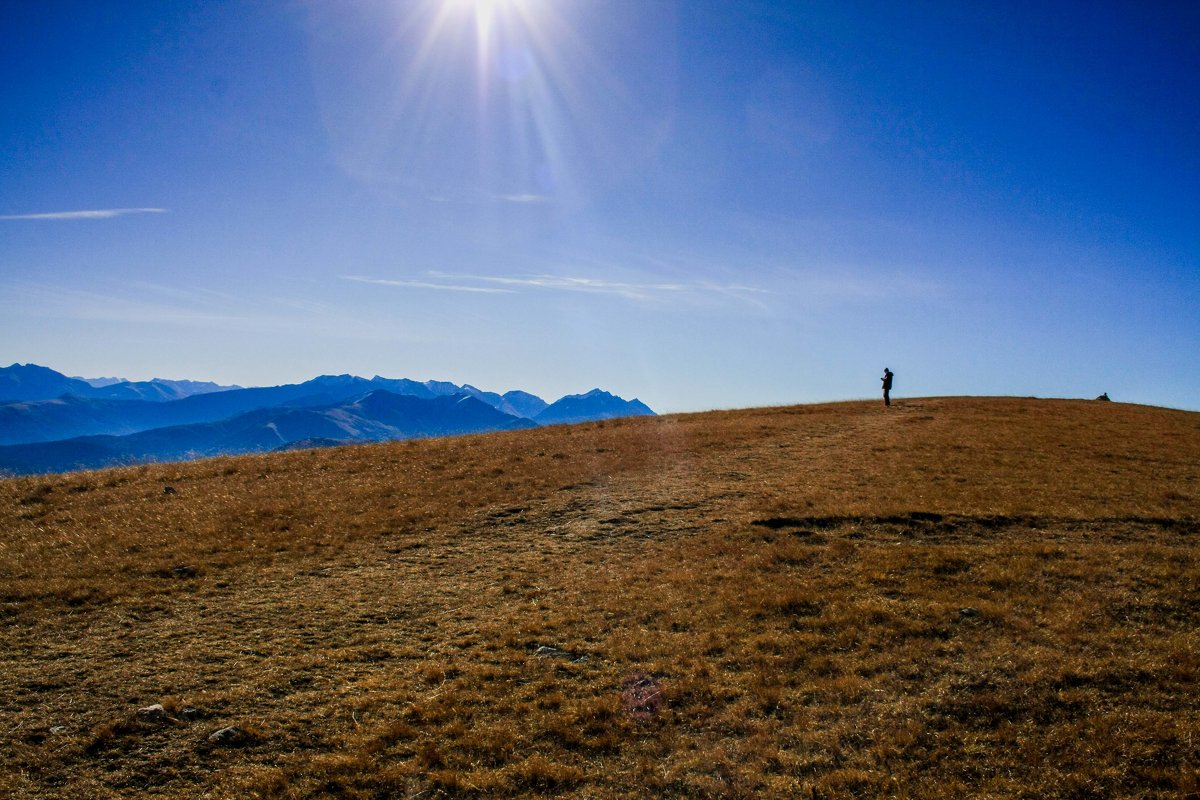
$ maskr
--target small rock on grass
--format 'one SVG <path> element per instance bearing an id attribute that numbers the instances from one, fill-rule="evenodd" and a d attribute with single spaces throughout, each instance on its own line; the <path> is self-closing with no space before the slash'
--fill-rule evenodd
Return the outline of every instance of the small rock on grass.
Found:
<path id="1" fill-rule="evenodd" d="M 167 712 L 162 704 L 154 704 L 138 709 L 137 715 L 140 719 L 150 721 L 161 721 L 167 719 L 168 715 Z"/>
<path id="2" fill-rule="evenodd" d="M 234 746 L 245 742 L 249 738 L 246 732 L 238 726 L 229 726 L 212 733 L 208 738 L 208 742 L 217 745 Z"/>
<path id="3" fill-rule="evenodd" d="M 547 645 L 543 645 L 536 648 L 533 655 L 541 657 L 562 658 L 578 663 L 587 661 L 588 657 L 586 654 L 575 653 Z"/>

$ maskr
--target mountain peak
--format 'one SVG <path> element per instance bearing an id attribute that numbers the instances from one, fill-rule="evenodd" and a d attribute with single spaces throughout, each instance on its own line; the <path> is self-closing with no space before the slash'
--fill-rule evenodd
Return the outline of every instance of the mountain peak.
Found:
<path id="1" fill-rule="evenodd" d="M 92 387 L 84 381 L 70 378 L 52 369 L 31 363 L 25 364 L 15 363 L 8 367 L 0 370 L 0 402 L 45 400 L 57 398 L 65 394 L 73 394 L 79 396 L 88 396 L 92 394 Z"/>
<path id="2" fill-rule="evenodd" d="M 565 424 L 632 416 L 647 416 L 654 415 L 653 411 L 639 400 L 627 401 L 609 392 L 597 388 L 582 394 L 564 396 L 532 418 L 539 424 Z"/>
<path id="3" fill-rule="evenodd" d="M 312 385 L 327 386 L 344 386 L 351 385 L 358 382 L 366 382 L 365 380 L 356 376 L 348 374 L 341 374 L 337 375 L 321 375 L 307 382 Z"/>

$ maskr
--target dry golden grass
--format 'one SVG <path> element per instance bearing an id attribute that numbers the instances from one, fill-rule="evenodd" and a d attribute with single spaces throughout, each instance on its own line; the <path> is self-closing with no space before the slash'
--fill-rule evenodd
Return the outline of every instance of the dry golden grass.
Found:
<path id="1" fill-rule="evenodd" d="M 0 481 L 0 797 L 200 797 L 222 798 L 411 797 L 1200 797 L 1200 563 L 1200 414 L 1108 403 L 941 397 L 903 401 L 891 408 L 852 403 L 640 419 L 501 434 Z M 164 713 L 143 717 L 137 710 L 156 702 Z M 208 738 L 232 726 L 226 742 Z"/>

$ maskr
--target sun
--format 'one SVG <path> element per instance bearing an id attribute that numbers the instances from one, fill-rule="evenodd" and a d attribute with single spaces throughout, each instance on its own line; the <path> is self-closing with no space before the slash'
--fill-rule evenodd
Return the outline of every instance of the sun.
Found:
<path id="1" fill-rule="evenodd" d="M 519 0 L 444 0 L 450 5 L 472 9 L 477 13 L 493 13 L 496 9 L 507 6 L 512 6 L 520 4 Z"/>
<path id="2" fill-rule="evenodd" d="M 525 11 L 530 3 L 526 0 L 444 0 L 445 6 L 457 12 L 465 12 L 474 15 L 476 20 L 491 20 L 501 15 Z"/>
<path id="3" fill-rule="evenodd" d="M 523 17 L 529 12 L 530 0 L 444 0 L 446 7 L 452 11 L 473 16 L 480 42 L 485 42 L 490 35 L 495 24 L 502 23 L 509 17 Z"/>

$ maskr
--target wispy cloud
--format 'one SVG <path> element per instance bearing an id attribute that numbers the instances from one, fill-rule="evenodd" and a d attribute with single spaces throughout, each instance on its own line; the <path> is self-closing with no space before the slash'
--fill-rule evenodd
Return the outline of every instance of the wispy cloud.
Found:
<path id="1" fill-rule="evenodd" d="M 361 276 L 339 276 L 344 280 L 362 283 L 397 287 L 460 292 L 496 294 L 511 294 L 516 292 L 512 289 L 426 282 L 422 281 L 385 279 L 378 279 Z"/>
<path id="2" fill-rule="evenodd" d="M 118 208 L 114 209 L 81 210 L 23 214 L 0 215 L 0 220 L 85 220 L 105 219 L 134 214 L 147 214 L 166 213 L 169 209 L 159 208 Z"/>
<path id="3" fill-rule="evenodd" d="M 555 201 L 552 196 L 542 194 L 517 192 L 501 193 L 485 192 L 480 190 L 450 194 L 440 193 L 426 194 L 425 199 L 429 202 L 438 204 L 461 203 L 473 205 L 496 202 L 525 205 L 536 204 L 546 204 Z"/>
<path id="4" fill-rule="evenodd" d="M 521 276 L 487 276 L 432 272 L 430 276 L 442 279 L 497 284 L 509 287 L 616 295 L 630 299 L 643 300 L 688 294 L 730 294 L 743 293 L 756 294 L 767 293 L 767 290 L 749 286 L 722 285 L 711 282 L 639 282 L 617 281 L 587 277 L 540 274 Z"/>
<path id="5" fill-rule="evenodd" d="M 529 292 L 567 292 L 614 296 L 644 302 L 689 298 L 693 300 L 723 296 L 746 300 L 752 296 L 770 294 L 769 290 L 753 286 L 725 284 L 709 281 L 625 281 L 576 275 L 567 275 L 544 273 L 519 275 L 487 275 L 429 271 L 423 274 L 428 280 L 374 278 L 363 276 L 340 276 L 342 280 L 392 287 L 489 294 L 519 294 Z"/>
<path id="6" fill-rule="evenodd" d="M 543 195 L 528 193 L 515 193 L 495 196 L 498 199 L 507 202 L 520 204 L 543 203 L 550 202 L 550 197 Z"/>
<path id="7" fill-rule="evenodd" d="M 461 275 L 433 272 L 432 276 L 445 279 L 474 281 L 497 284 L 506 286 L 579 292 L 606 293 L 634 297 L 645 297 L 653 293 L 666 293 L 686 291 L 689 287 L 685 284 L 673 283 L 639 283 L 621 282 L 585 277 L 560 276 L 547 274 L 524 276 L 493 276 Z"/>

